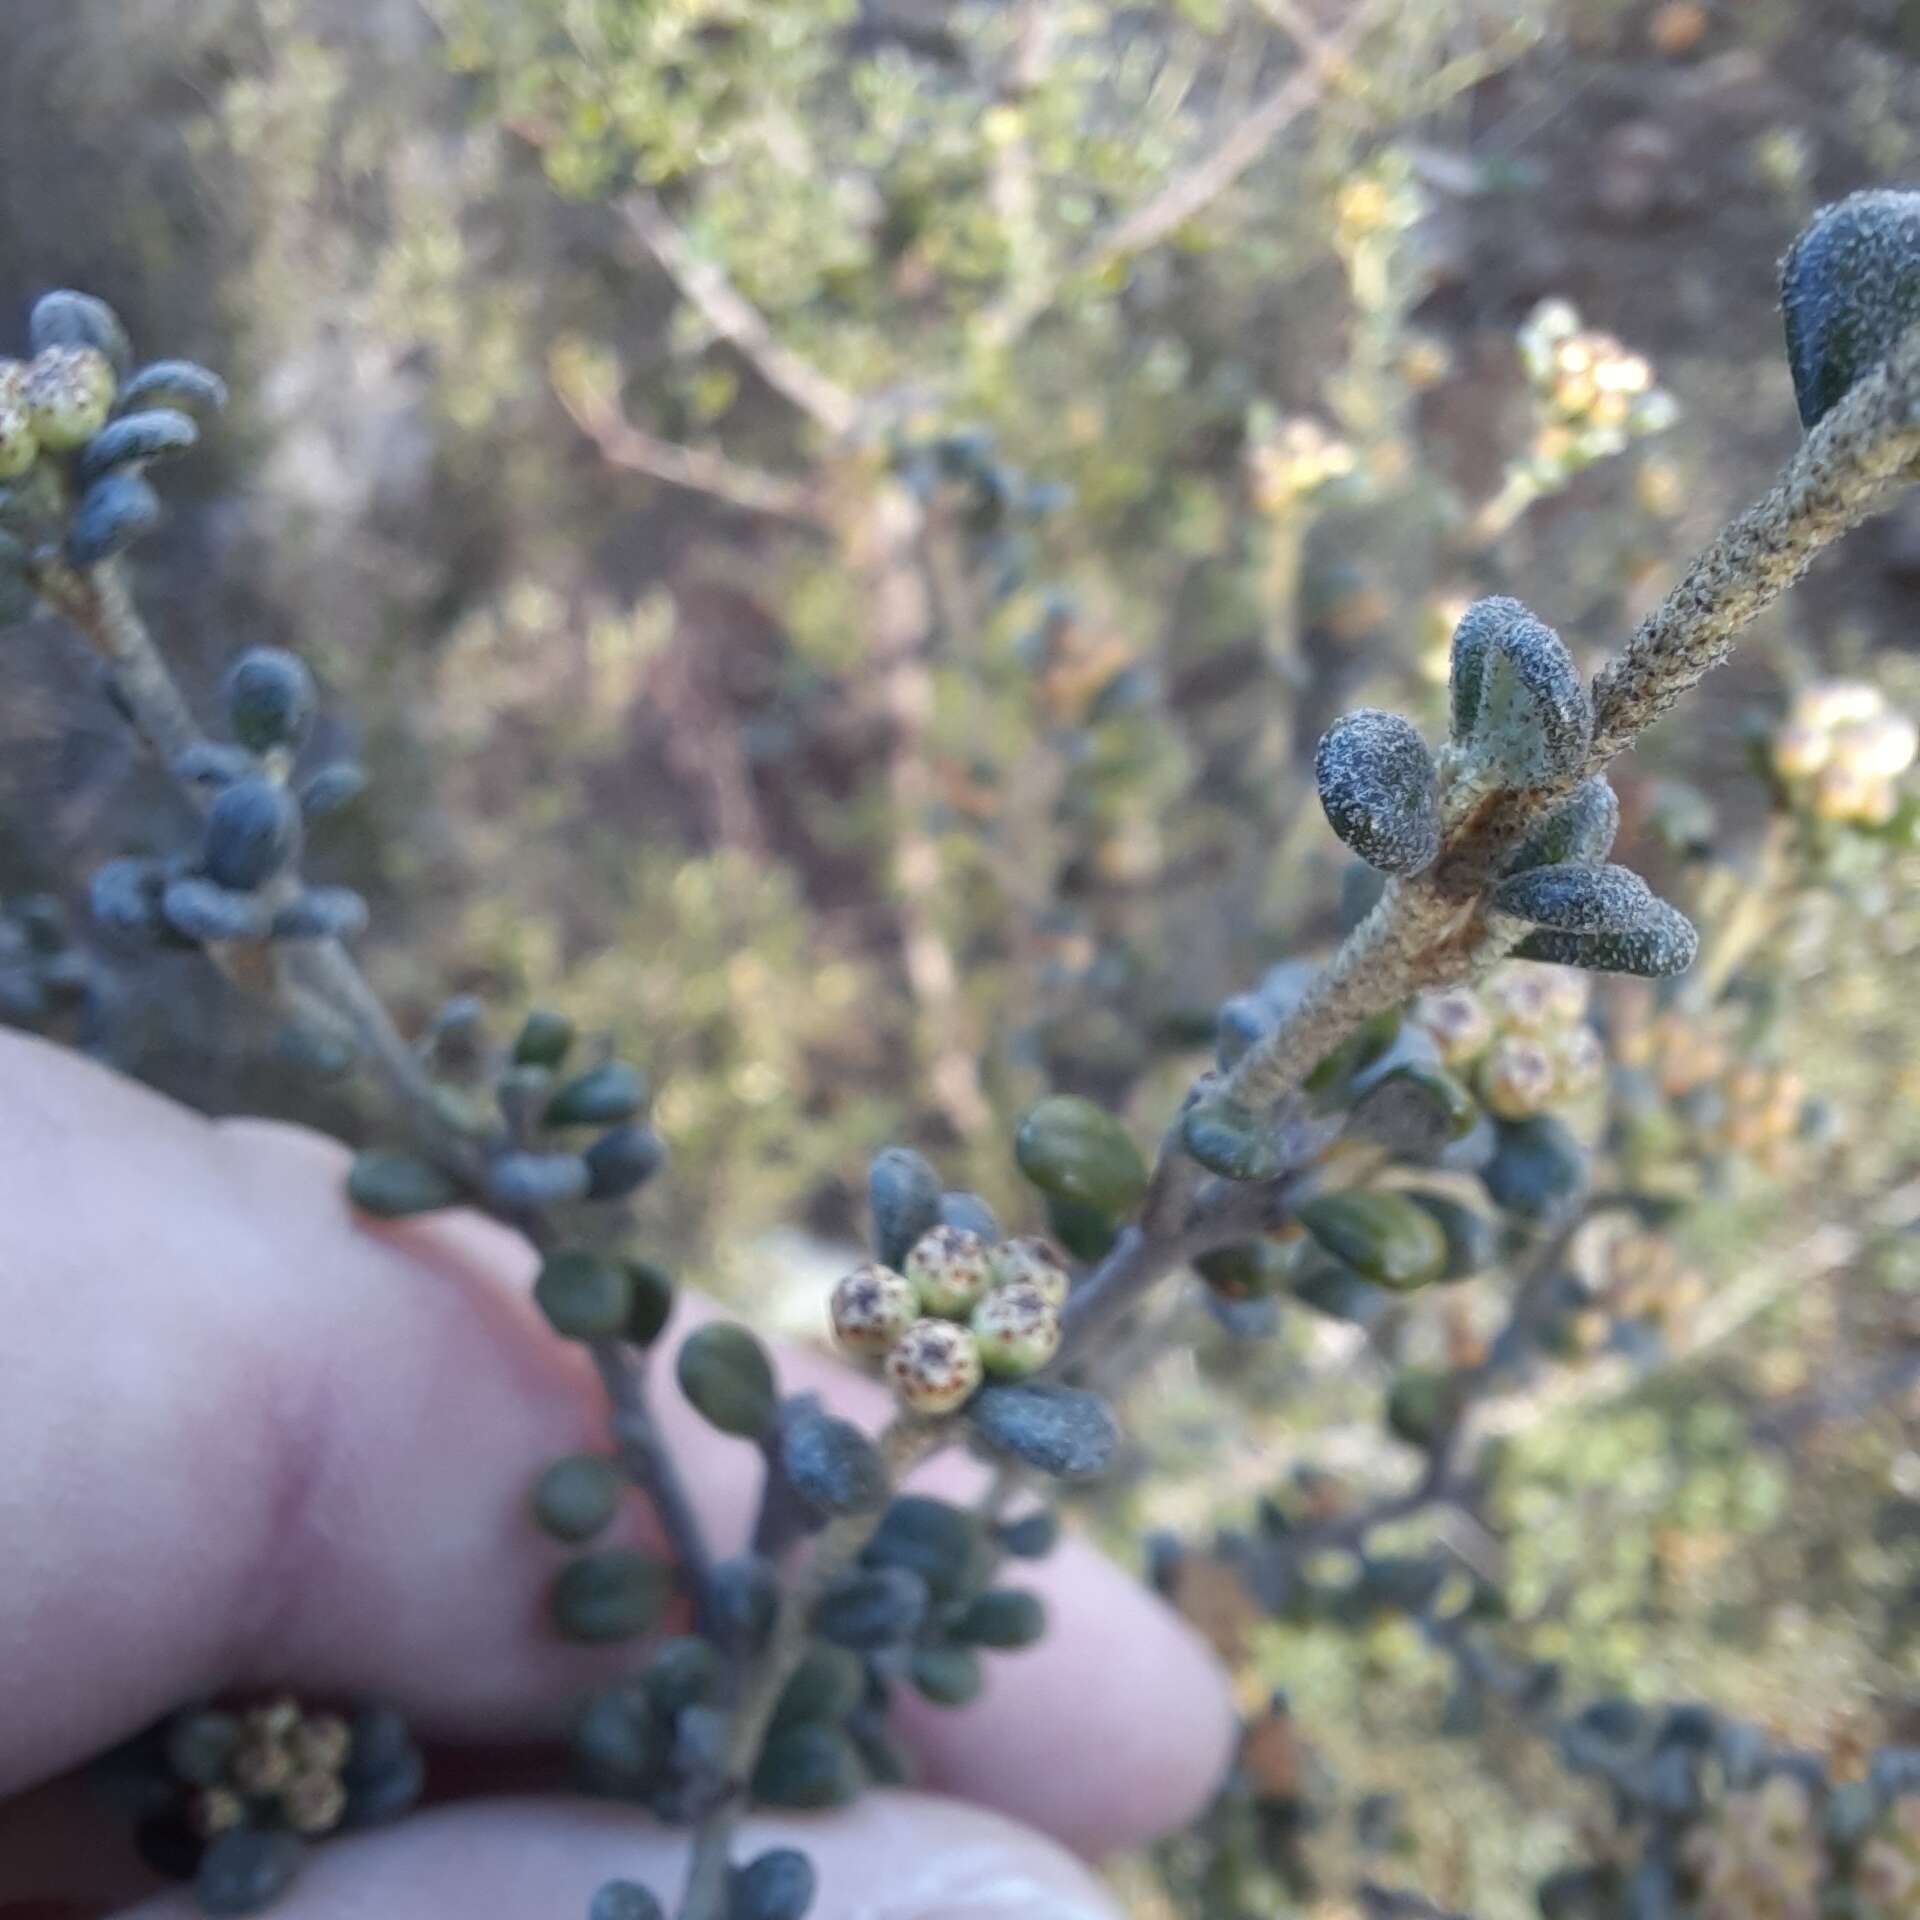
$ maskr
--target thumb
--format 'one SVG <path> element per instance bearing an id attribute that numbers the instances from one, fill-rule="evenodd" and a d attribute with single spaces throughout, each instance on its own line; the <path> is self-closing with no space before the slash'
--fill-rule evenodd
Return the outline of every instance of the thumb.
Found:
<path id="1" fill-rule="evenodd" d="M 459 1914 L 462 1920 L 585 1920 L 596 1889 L 610 1878 L 628 1878 L 648 1886 L 672 1914 L 685 1869 L 687 1838 L 644 1825 L 620 1809 L 573 1802 L 502 1799 L 425 1813 L 378 1834 L 325 1843 L 288 1897 L 273 1905 L 274 1920 L 369 1920 L 393 1914 Z M 980 1808 L 915 1794 L 876 1791 L 843 1814 L 746 1821 L 733 1849 L 738 1864 L 770 1846 L 798 1846 L 813 1860 L 820 1886 L 807 1920 L 1117 1920 L 1117 1910 L 1087 1870 L 1054 1842 Z M 182 1893 L 147 1902 L 120 1920 L 197 1920 L 199 1909 Z"/>

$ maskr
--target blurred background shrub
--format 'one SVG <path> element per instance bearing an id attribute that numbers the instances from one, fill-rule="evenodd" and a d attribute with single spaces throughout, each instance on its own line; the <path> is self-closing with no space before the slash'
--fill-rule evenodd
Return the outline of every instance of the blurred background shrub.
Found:
<path id="1" fill-rule="evenodd" d="M 1920 174 L 1920 10 L 1896 0 L 1803 8 L 1771 0 L 1181 0 L 1171 5 L 691 0 L 11 0 L 0 36 L 0 299 L 74 283 L 112 298 L 137 332 L 229 370 L 241 410 L 188 474 L 139 574 L 157 629 L 199 693 L 244 644 L 281 642 L 313 661 L 375 779 L 329 873 L 375 898 L 374 978 L 418 1022 L 451 992 L 552 1000 L 650 1065 L 677 1174 L 652 1224 L 661 1252 L 766 1318 L 848 1229 L 872 1146 L 903 1138 L 1015 1213 L 1009 1120 L 1044 1090 L 1088 1091 L 1152 1123 L 1193 1070 L 1221 997 L 1329 940 L 1351 903 L 1306 770 L 1326 722 L 1363 698 L 1438 721 L 1452 620 L 1474 594 L 1512 591 L 1548 614 L 1586 664 L 1619 640 L 1696 543 L 1765 482 L 1795 434 L 1771 262 L 1820 200 Z M 1681 1228 L 1581 1249 L 1606 1324 L 1659 1321 L 1662 1366 L 1584 1373 L 1516 1413 L 1501 1480 L 1500 1575 L 1540 1654 L 1586 1692 L 1699 1693 L 1827 1754 L 1917 1730 L 1920 1271 L 1913 1240 L 1915 863 L 1872 781 L 1828 772 L 1808 686 L 1864 679 L 1893 716 L 1919 707 L 1920 508 L 1904 506 L 1821 570 L 1697 702 L 1618 770 L 1629 860 L 1731 914 L 1699 1019 L 1609 994 L 1599 1023 L 1612 1058 L 1675 1104 L 1638 1150 L 1701 1171 Z M 1284 1685 L 1308 1743 L 1286 1763 L 1340 1785 L 1317 1849 L 1388 1855 L 1434 1898 L 1490 1916 L 1521 1914 L 1590 1811 L 1491 1727 L 1471 1769 L 1440 1738 L 1452 1676 L 1405 1626 L 1241 1619 L 1201 1582 L 1175 1594 L 1238 1666 L 1250 1707 Z M 1325 1503 L 1394 1460 L 1375 1413 L 1389 1371 L 1474 1359 L 1475 1307 L 1455 1298 L 1393 1342 L 1304 1316 L 1257 1348 L 1214 1326 L 1146 1402 L 1160 1464 L 1108 1500 L 1113 1541 L 1243 1519 L 1261 1493 Z M 25 628 L 0 725 L 0 899 L 57 893 L 107 854 L 164 842 L 150 785 L 71 648 Z M 88 1042 L 202 1107 L 285 1110 L 353 1133 L 350 1108 L 258 1063 L 269 1038 L 187 958 L 118 967 Z M 1142 1908 L 1209 1899 L 1180 1859 L 1127 1881 Z M 1839 1145 L 1793 1146 L 1814 1100 L 1840 1117 Z"/>

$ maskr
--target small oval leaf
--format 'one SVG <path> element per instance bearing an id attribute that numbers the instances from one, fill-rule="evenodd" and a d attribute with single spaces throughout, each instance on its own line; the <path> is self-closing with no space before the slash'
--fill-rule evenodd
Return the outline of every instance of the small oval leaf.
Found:
<path id="1" fill-rule="evenodd" d="M 1415 1289 L 1437 1278 L 1445 1267 L 1446 1243 L 1438 1223 L 1406 1194 L 1390 1190 L 1358 1189 L 1314 1196 L 1297 1207 L 1296 1216 L 1322 1249 L 1363 1278 L 1398 1291 Z"/>
<path id="2" fill-rule="evenodd" d="M 1385 873 L 1409 876 L 1431 863 L 1439 847 L 1439 808 L 1436 764 L 1416 728 L 1400 715 L 1376 709 L 1361 709 L 1343 716 L 1322 737 L 1316 755 L 1315 769 L 1321 803 L 1337 836 L 1369 865 Z"/>
<path id="3" fill-rule="evenodd" d="M 1147 1189 L 1148 1169 L 1139 1149 L 1117 1118 L 1091 1101 L 1077 1096 L 1057 1095 L 1039 1102 L 1021 1121 L 1015 1139 L 1016 1162 L 1030 1182 L 1047 1194 L 1115 1216 L 1131 1211 Z"/>

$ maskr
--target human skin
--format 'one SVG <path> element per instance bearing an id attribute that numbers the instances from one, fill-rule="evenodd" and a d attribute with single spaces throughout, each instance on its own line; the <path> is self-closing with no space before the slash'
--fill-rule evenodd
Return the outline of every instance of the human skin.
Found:
<path id="1" fill-rule="evenodd" d="M 482 1920 L 584 1913 L 594 1886 L 619 1874 L 674 1889 L 685 1843 L 622 1808 L 516 1793 L 582 1693 L 633 1657 L 565 1646 L 542 1627 L 542 1591 L 559 1557 L 526 1517 L 530 1481 L 553 1456 L 604 1442 L 604 1406 L 585 1354 L 551 1337 L 530 1303 L 533 1260 L 524 1242 L 472 1215 L 375 1228 L 345 1205 L 341 1148 L 300 1130 L 254 1122 L 211 1123 L 65 1052 L 0 1034 L 0 1797 L 0 1915 L 9 1920 L 133 1910 L 157 1920 L 192 1908 L 142 1877 L 120 1832 L 67 1775 L 98 1750 L 184 1701 L 228 1688 L 395 1700 L 429 1743 L 452 1796 L 386 1832 L 325 1843 L 281 1912 L 289 1920 L 446 1913 Z M 743 1851 L 779 1838 L 808 1847 L 822 1871 L 817 1920 L 1105 1915 L 1109 1906 L 1083 1862 L 1145 1841 L 1191 1818 L 1225 1767 L 1232 1721 L 1222 1677 L 1185 1626 L 1091 1550 L 1072 1540 L 1016 1577 L 1046 1596 L 1051 1631 L 1035 1651 L 990 1657 L 985 1695 L 963 1711 L 903 1705 L 900 1731 L 918 1754 L 926 1792 L 872 1794 L 846 1814 L 750 1823 Z M 721 1552 L 743 1541 L 757 1484 L 757 1455 L 699 1423 L 662 1374 L 662 1417 Z M 785 1385 L 816 1388 L 870 1427 L 884 1415 L 881 1390 L 816 1354 L 782 1355 Z M 620 1525 L 632 1541 L 658 1546 L 651 1516 L 636 1496 Z M 972 1467 L 938 1464 L 922 1484 L 964 1493 Z"/>

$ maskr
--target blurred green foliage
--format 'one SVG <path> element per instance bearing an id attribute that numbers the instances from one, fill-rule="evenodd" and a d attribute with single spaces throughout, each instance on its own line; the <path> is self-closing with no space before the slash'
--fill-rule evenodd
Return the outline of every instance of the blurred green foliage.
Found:
<path id="1" fill-rule="evenodd" d="M 842 1236 L 873 1145 L 912 1138 L 1027 1226 L 1005 1123 L 1054 1087 L 1123 1103 L 1143 1139 L 1188 1076 L 1219 997 L 1333 932 L 1341 871 L 1304 772 L 1325 721 L 1367 696 L 1438 716 L 1433 640 L 1469 592 L 1523 592 L 1591 656 L 1618 637 L 1692 544 L 1771 470 L 1791 414 L 1774 336 L 1769 264 L 1815 196 L 1912 169 L 1919 100 L 1910 9 L 1689 8 L 1561 0 L 1366 8 L 1258 161 L 1187 212 L 1155 210 L 1302 69 L 1293 5 L 758 6 L 715 0 L 459 0 L 353 7 L 308 0 L 81 1 L 10 27 L 21 103 L 1 132 L 14 293 L 62 279 L 102 287 L 139 325 L 232 368 L 247 410 L 152 570 L 159 621 L 205 686 L 244 639 L 295 644 L 361 724 L 375 789 L 338 862 L 381 903 L 372 970 L 417 1021 L 451 989 L 558 1004 L 650 1067 L 677 1170 L 647 1217 L 658 1250 L 750 1299 L 768 1288 L 761 1236 L 783 1220 Z M 1879 1226 L 1839 1268 L 1793 1269 L 1811 1228 L 1899 1190 L 1916 1148 L 1914 1020 L 1902 973 L 1920 935 L 1913 859 L 1798 819 L 1790 886 L 1730 1004 L 1735 1052 L 1803 1077 L 1853 1119 L 1840 1154 L 1711 1189 L 1684 1246 L 1714 1298 L 1760 1275 L 1753 1310 L 1677 1370 L 1544 1408 L 1507 1442 L 1496 1551 L 1533 1652 L 1567 1660 L 1577 1690 L 1709 1696 L 1812 1745 L 1913 1709 L 1913 1511 L 1920 1445 L 1910 1393 L 1816 1419 L 1822 1385 L 1859 1380 L 1915 1339 L 1910 1225 Z M 1496 1724 L 1469 1769 L 1439 1737 L 1448 1673 L 1407 1629 L 1262 1622 L 1241 1651 L 1248 1703 L 1278 1684 L 1344 1790 L 1401 1795 L 1405 1879 L 1492 1920 L 1522 1913 L 1584 1811 Z M 1710 899 L 1720 863 L 1749 873 L 1772 799 L 1738 724 L 1823 671 L 1860 674 L 1920 710 L 1904 629 L 1917 530 L 1908 517 L 1771 624 L 1698 720 L 1661 730 L 1622 785 L 1635 854 Z M 1166 1466 L 1115 1504 L 1114 1538 L 1235 1518 L 1298 1461 L 1369 1483 L 1405 1466 L 1379 1425 L 1384 1350 L 1296 1315 L 1255 1355 L 1206 1326 L 1198 1364 L 1154 1385 L 1142 1421 Z M 46 650 L 0 729 L 0 888 L 43 886 L 125 842 L 127 768 L 105 749 L 56 755 L 63 669 Z M 1518 344 L 1544 297 L 1563 296 L 1682 400 L 1680 430 L 1541 485 L 1541 434 L 1562 424 Z M 643 193 L 789 349 L 855 402 L 856 430 L 837 437 L 796 411 L 648 258 L 622 208 Z M 818 515 L 755 514 L 619 467 L 618 424 L 803 489 Z M 130 1018 L 142 1070 L 210 1105 L 285 1098 L 230 1063 L 259 1037 L 206 1009 L 198 1060 Z M 1400 1354 L 1432 1364 L 1460 1334 L 1439 1314 L 1405 1330 Z M 903 636 L 880 617 L 894 588 L 920 596 Z"/>

